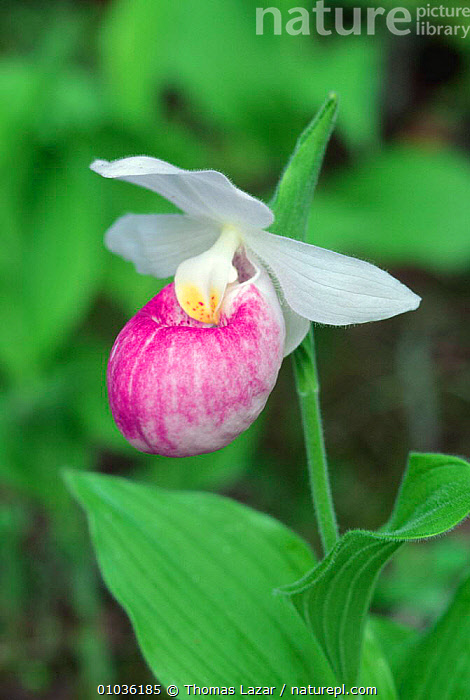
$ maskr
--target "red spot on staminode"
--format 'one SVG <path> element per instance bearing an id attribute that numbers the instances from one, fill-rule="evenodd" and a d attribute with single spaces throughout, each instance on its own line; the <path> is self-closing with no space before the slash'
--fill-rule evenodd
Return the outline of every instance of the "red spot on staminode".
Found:
<path id="1" fill-rule="evenodd" d="M 204 306 L 204 303 L 200 301 L 200 302 L 197 303 L 201 306 Z"/>

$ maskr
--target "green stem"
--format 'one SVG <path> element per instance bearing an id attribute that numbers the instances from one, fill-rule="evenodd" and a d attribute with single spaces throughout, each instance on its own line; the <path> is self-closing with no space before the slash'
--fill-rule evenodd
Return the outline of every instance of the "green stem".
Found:
<path id="1" fill-rule="evenodd" d="M 329 480 L 327 461 L 323 433 L 319 400 L 319 385 L 315 355 L 313 333 L 311 330 L 302 343 L 293 353 L 294 371 L 301 412 L 307 456 L 311 492 L 320 535 L 325 555 L 329 552 L 338 539 L 338 529 Z"/>

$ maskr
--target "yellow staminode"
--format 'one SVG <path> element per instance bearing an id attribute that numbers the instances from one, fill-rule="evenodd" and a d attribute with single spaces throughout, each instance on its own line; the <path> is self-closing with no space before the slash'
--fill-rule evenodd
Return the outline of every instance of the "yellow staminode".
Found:
<path id="1" fill-rule="evenodd" d="M 178 296 L 178 300 L 182 299 L 182 307 L 189 316 L 201 322 L 212 324 L 217 324 L 219 320 L 219 295 L 213 287 L 208 302 L 199 288 L 195 286 L 188 285 L 182 287 Z"/>
<path id="2" fill-rule="evenodd" d="M 233 257 L 241 241 L 240 235 L 234 226 L 225 226 L 216 242 L 210 249 L 195 257 L 186 260 L 178 267 L 175 277 L 175 289 L 178 302 L 185 312 L 193 319 L 209 324 L 217 324 L 219 320 L 219 310 L 222 303 L 227 285 L 236 281 L 238 274 L 232 263 Z"/>

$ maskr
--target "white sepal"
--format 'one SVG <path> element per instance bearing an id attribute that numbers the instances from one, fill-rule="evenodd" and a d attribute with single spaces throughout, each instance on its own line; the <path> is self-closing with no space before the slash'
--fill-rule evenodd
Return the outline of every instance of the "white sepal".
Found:
<path id="1" fill-rule="evenodd" d="M 106 178 L 113 178 L 130 182 L 159 193 L 189 215 L 199 217 L 208 217 L 221 224 L 245 225 L 264 228 L 270 225 L 274 218 L 270 209 L 262 202 L 234 186 L 222 173 L 212 170 L 190 171 L 179 168 L 159 159 L 146 156 L 136 156 L 108 162 L 104 160 L 95 160 L 89 168 Z"/>

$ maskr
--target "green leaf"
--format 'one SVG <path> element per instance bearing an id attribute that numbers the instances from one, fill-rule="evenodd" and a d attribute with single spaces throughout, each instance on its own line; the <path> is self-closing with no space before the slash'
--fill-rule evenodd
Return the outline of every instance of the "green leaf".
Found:
<path id="1" fill-rule="evenodd" d="M 100 281 L 104 251 L 102 240 L 104 227 L 101 191 L 102 184 L 87 169 L 92 156 L 87 148 L 75 143 L 67 158 L 58 166 L 51 167 L 43 181 L 44 189 L 39 188 L 38 204 L 33 209 L 29 245 L 24 267 L 25 301 L 28 307 L 35 351 L 42 357 L 56 350 L 67 335 L 87 311 Z"/>
<path id="2" fill-rule="evenodd" d="M 300 581 L 282 589 L 283 593 L 289 594 L 293 603 L 319 640 L 340 680 L 349 683 L 355 683 L 360 663 L 364 625 L 374 586 L 381 569 L 403 542 L 435 536 L 452 528 L 470 512 L 470 464 L 459 458 L 436 454 L 412 454 L 391 518 L 379 532 L 355 530 L 347 532 L 323 561 Z"/>
<path id="3" fill-rule="evenodd" d="M 134 266 L 128 261 L 106 251 L 107 265 L 104 282 L 106 292 L 112 300 L 120 306 L 128 317 L 132 316 L 164 287 L 171 280 L 159 280 L 152 276 L 137 273 Z"/>
<path id="4" fill-rule="evenodd" d="M 424 543 L 411 544 L 399 551 L 396 556 L 393 565 L 380 580 L 372 602 L 376 608 L 389 610 L 398 608 L 402 611 L 412 610 L 414 623 L 426 622 L 434 615 L 436 610 L 441 610 L 447 599 L 447 593 L 454 585 L 469 559 L 469 551 L 467 539 L 457 533 L 449 537 L 434 539 Z"/>
<path id="5" fill-rule="evenodd" d="M 398 700 L 394 679 L 390 668 L 377 637 L 371 625 L 367 623 L 364 633 L 364 640 L 358 682 L 358 686 L 376 686 L 379 697 L 383 700 Z"/>
<path id="6" fill-rule="evenodd" d="M 312 553 L 301 539 L 272 518 L 216 495 L 191 492 L 171 492 L 95 474 L 67 473 L 67 482 L 89 516 L 93 541 L 104 578 L 111 591 L 130 616 L 141 648 L 152 670 L 163 683 L 193 683 L 205 685 L 281 685 L 285 682 L 303 685 L 310 683 L 334 685 L 334 677 L 322 652 L 300 618 L 284 598 L 273 595 L 273 588 L 289 581 L 312 564 Z"/>
<path id="7" fill-rule="evenodd" d="M 37 101 L 40 94 L 40 77 L 35 65 L 30 65 L 22 59 L 4 59 L 0 64 L 0 92 L 3 96 L 0 114 L 0 171 L 2 175 L 2 192 L 0 198 L 1 242 L 0 249 L 0 315 L 6 332 L 0 334 L 0 360 L 3 369 L 16 383 L 32 377 L 37 373 L 28 314 L 23 300 L 24 286 L 21 274 L 24 260 L 24 239 L 22 227 L 25 218 L 30 225 L 29 203 L 23 194 L 31 178 L 31 172 L 36 156 L 32 136 L 32 129 Z"/>
<path id="8" fill-rule="evenodd" d="M 331 93 L 318 113 L 299 138 L 292 156 L 282 176 L 272 202 L 271 207 L 275 215 L 275 221 L 271 228 L 272 232 L 292 238 L 301 240 L 305 237 L 310 209 L 310 204 L 317 181 L 326 148 L 335 122 L 337 111 L 337 98 L 335 94 Z"/>
<path id="9" fill-rule="evenodd" d="M 380 646 L 383 651 L 389 667 L 394 677 L 397 678 L 401 672 L 404 660 L 408 654 L 408 650 L 415 640 L 418 634 L 415 630 L 411 628 L 384 617 L 371 615 L 367 621 L 366 630 L 370 628 L 375 635 L 376 639 L 380 640 Z"/>
<path id="10" fill-rule="evenodd" d="M 76 140 L 78 133 L 86 134 L 87 139 L 104 120 L 106 116 L 106 106 L 102 97 L 101 86 L 96 77 L 82 69 L 69 67 L 65 68 L 59 65 L 54 73 L 49 65 L 49 74 L 43 79 L 47 86 L 42 97 L 42 103 L 36 107 L 36 128 L 42 141 L 48 143 L 56 143 L 62 139 Z"/>
<path id="11" fill-rule="evenodd" d="M 339 121 L 342 134 L 351 146 L 363 146 L 376 140 L 379 125 L 378 90 L 381 72 L 381 46 L 367 37 L 342 38 L 338 42 L 321 42 L 314 36 L 291 36 L 284 28 L 281 35 L 274 35 L 272 18 L 266 17 L 263 34 L 255 34 L 255 9 L 251 0 L 227 0 L 217 3 L 202 3 L 197 0 L 188 0 L 183 4 L 173 3 L 170 27 L 178 27 L 172 35 L 166 26 L 162 39 L 171 49 L 171 68 L 166 70 L 194 113 L 211 124 L 222 125 L 229 138 L 246 138 L 248 134 L 256 135 L 255 147 L 263 144 L 271 157 L 283 162 L 291 136 L 300 130 L 303 119 L 322 103 L 327 89 L 340 93 L 343 107 Z M 281 12 L 284 26 L 290 20 L 291 2 L 279 0 L 276 4 Z M 312 34 L 316 33 L 312 14 Z M 228 40 L 221 43 L 220 36 L 225 36 Z M 252 152 L 246 161 L 251 164 Z"/>
<path id="12" fill-rule="evenodd" d="M 114 423 L 110 410 L 106 387 L 106 367 L 112 343 L 98 340 L 91 335 L 83 334 L 74 344 L 71 357 L 69 355 L 65 370 L 68 389 L 68 401 L 75 420 L 79 425 L 82 431 L 81 442 L 109 450 L 126 453 L 132 460 L 138 453 L 124 439 Z M 98 324 L 102 320 L 98 318 Z"/>
<path id="13" fill-rule="evenodd" d="M 411 454 L 408 469 L 403 479 L 391 517 L 381 532 L 389 538 L 403 540 L 425 538 L 441 534 L 455 526 L 470 513 L 470 464 L 462 459 L 442 454 Z"/>
<path id="14" fill-rule="evenodd" d="M 457 151 L 397 144 L 344 172 L 340 172 L 325 188 L 317 192 L 311 216 L 307 242 L 349 254 L 374 258 L 396 264 L 414 264 L 440 271 L 466 271 L 470 258 L 470 237 L 467 232 L 470 218 L 470 167 L 466 158 Z"/>
<path id="15" fill-rule="evenodd" d="M 92 454 L 86 442 L 77 431 L 73 415 L 67 404 L 69 397 L 54 376 L 48 376 L 26 388 L 8 393 L 3 396 L 0 405 L 0 452 L 2 456 L 0 463 L 0 483 L 25 494 L 45 506 L 49 512 L 63 513 L 70 499 L 59 475 L 64 467 L 79 469 L 91 468 Z"/>
<path id="16" fill-rule="evenodd" d="M 324 51 L 322 74 L 323 83 L 332 86 L 341 99 L 341 113 L 338 118 L 338 129 L 348 145 L 356 149 L 378 145 L 380 137 L 381 119 L 381 91 L 384 78 L 384 51 L 379 42 L 370 42 L 367 36 L 355 42 L 356 37 L 351 41 L 339 41 L 331 52 Z"/>
<path id="17" fill-rule="evenodd" d="M 443 615 L 429 631 L 422 635 L 408 657 L 406 667 L 402 677 L 400 697 L 405 700 L 462 700 L 469 697 L 470 679 L 470 576 L 468 576 L 459 587 L 455 597 Z"/>
<path id="18" fill-rule="evenodd" d="M 171 25 L 171 5 L 164 3 L 150 3 L 146 0 L 118 0 L 109 6 L 102 26 L 101 43 L 101 51 L 102 67 L 112 102 L 120 119 L 125 119 L 135 126 L 154 120 L 156 110 L 158 114 L 160 104 L 155 93 L 159 83 L 163 83 L 164 71 L 168 61 L 169 37 L 174 30 Z"/>
<path id="19" fill-rule="evenodd" d="M 304 52 L 295 56 L 296 62 L 291 63 L 288 83 L 291 94 L 297 92 L 296 110 L 301 113 L 311 111 L 311 105 L 321 103 L 324 95 L 325 87 L 332 89 L 340 96 L 341 106 L 337 124 L 339 136 L 350 149 L 378 146 L 380 130 L 380 90 L 384 72 L 384 50 L 379 41 L 371 42 L 368 36 L 342 37 L 339 41 L 323 42 L 315 37 L 306 37 L 307 41 Z M 289 39 L 298 45 L 301 37 L 295 36 Z"/>

